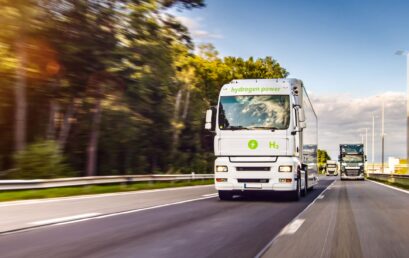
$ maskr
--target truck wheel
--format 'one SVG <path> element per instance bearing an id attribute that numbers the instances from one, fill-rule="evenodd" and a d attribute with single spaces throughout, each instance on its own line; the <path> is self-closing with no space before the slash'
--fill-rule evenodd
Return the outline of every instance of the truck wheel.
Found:
<path id="1" fill-rule="evenodd" d="M 230 191 L 218 191 L 219 199 L 222 200 L 226 201 L 234 199 L 233 198 L 233 193 Z"/>
<path id="2" fill-rule="evenodd" d="M 290 192 L 290 199 L 293 201 L 299 201 L 301 197 L 301 180 L 299 179 L 297 179 L 297 189 L 293 191 Z"/>
<path id="3" fill-rule="evenodd" d="M 305 182 L 303 190 L 302 189 L 301 194 L 303 197 L 307 195 L 308 191 L 308 174 L 306 170 L 305 172 Z"/>

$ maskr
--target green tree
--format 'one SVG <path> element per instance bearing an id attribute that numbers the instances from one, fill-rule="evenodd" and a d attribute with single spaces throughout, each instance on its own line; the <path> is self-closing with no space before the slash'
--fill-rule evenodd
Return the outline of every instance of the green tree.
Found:
<path id="1" fill-rule="evenodd" d="M 211 105 L 216 105 L 220 87 L 234 79 L 265 78 L 285 78 L 289 73 L 283 68 L 273 58 L 269 57 L 257 59 L 255 62 L 253 58 L 246 60 L 233 57 L 219 58 L 217 50 L 210 44 L 203 44 L 198 46 L 198 55 L 192 55 L 184 54 L 181 63 L 180 71 L 181 71 L 179 80 L 187 82 L 189 90 L 184 94 L 185 98 L 178 94 L 175 102 L 175 106 L 184 106 L 183 110 L 190 110 L 190 112 L 180 112 L 184 114 L 178 121 L 177 127 L 174 132 L 181 135 L 181 141 L 173 141 L 178 151 L 174 159 L 174 166 L 185 172 L 195 171 L 196 172 L 205 172 L 211 170 L 213 158 L 212 153 L 207 152 L 202 146 L 201 141 L 203 133 L 203 112 Z"/>
<path id="2" fill-rule="evenodd" d="M 318 165 L 319 171 L 321 171 L 321 173 L 324 169 L 325 171 L 327 160 L 331 160 L 331 158 L 327 152 L 328 151 L 324 150 L 318 149 L 317 153 Z"/>
<path id="3" fill-rule="evenodd" d="M 204 0 L 104 0 L 100 1 L 78 0 L 51 0 L 3 1 L 1 22 L 5 24 L 7 33 L 0 35 L 0 73 L 5 76 L 0 76 L 0 169 L 11 168 L 13 157 L 12 138 L 21 143 L 27 142 L 30 149 L 18 148 L 33 153 L 40 153 L 51 148 L 45 141 L 58 145 L 58 155 L 65 156 L 68 164 L 83 175 L 167 172 L 209 172 L 212 165 L 212 154 L 202 147 L 203 123 L 203 112 L 211 105 L 215 105 L 222 85 L 234 79 L 251 78 L 282 78 L 289 74 L 273 57 L 243 59 L 239 57 L 220 58 L 216 49 L 210 44 L 199 45 L 196 52 L 188 30 L 170 12 L 203 7 Z M 33 178 L 42 176 L 40 170 L 30 169 Z M 23 53 L 15 46 L 23 42 Z M 27 111 L 25 115 L 17 115 L 17 110 Z M 8 125 L 18 120 L 14 129 Z M 14 24 L 23 13 L 27 15 Z M 18 95 L 15 101 L 9 100 Z M 30 108 L 22 109 L 26 104 Z M 21 132 L 27 133 L 23 138 Z"/>
<path id="4" fill-rule="evenodd" d="M 12 178 L 31 179 L 42 178 L 46 179 L 49 178 L 66 177 L 75 175 L 69 168 L 65 163 L 65 160 L 59 150 L 58 144 L 53 141 L 43 141 L 37 143 L 31 144 L 23 151 L 19 152 L 15 155 L 16 165 L 16 169 L 11 173 Z"/>

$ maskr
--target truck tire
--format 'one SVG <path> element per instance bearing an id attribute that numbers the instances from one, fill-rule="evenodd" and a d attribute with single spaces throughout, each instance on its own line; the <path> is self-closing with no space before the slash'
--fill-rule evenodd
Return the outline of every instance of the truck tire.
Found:
<path id="1" fill-rule="evenodd" d="M 233 193 L 230 191 L 218 191 L 219 199 L 223 201 L 225 201 L 232 200 L 233 198 Z"/>
<path id="2" fill-rule="evenodd" d="M 297 189 L 293 191 L 290 192 L 290 197 L 291 201 L 299 201 L 301 197 L 301 179 L 299 179 L 301 178 L 297 179 Z"/>

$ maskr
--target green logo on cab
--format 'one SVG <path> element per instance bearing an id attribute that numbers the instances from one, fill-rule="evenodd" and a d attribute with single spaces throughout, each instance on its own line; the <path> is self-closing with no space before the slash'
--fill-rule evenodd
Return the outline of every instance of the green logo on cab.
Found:
<path id="1" fill-rule="evenodd" d="M 258 146 L 258 142 L 255 140 L 249 140 L 248 143 L 248 148 L 252 150 L 256 149 Z"/>
<path id="2" fill-rule="evenodd" d="M 270 141 L 269 144 L 269 148 L 272 149 L 279 149 L 279 144 L 278 144 L 274 141 Z"/>

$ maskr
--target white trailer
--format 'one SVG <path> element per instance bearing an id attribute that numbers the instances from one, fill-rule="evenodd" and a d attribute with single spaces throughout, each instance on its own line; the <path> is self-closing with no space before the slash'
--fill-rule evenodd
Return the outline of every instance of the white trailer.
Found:
<path id="1" fill-rule="evenodd" d="M 214 142 L 214 152 L 216 157 L 214 169 L 215 175 L 215 185 L 221 200 L 229 200 L 234 196 L 250 191 L 271 191 L 288 192 L 294 200 L 297 200 L 318 182 L 316 154 L 311 153 L 311 148 L 306 148 L 302 146 L 314 146 L 316 151 L 318 130 L 317 125 L 317 117 L 302 81 L 295 79 L 247 79 L 245 80 L 235 80 L 223 86 L 220 92 L 218 106 L 207 110 L 205 128 L 215 133 Z M 309 151 L 308 165 L 303 156 L 305 148 Z"/>

